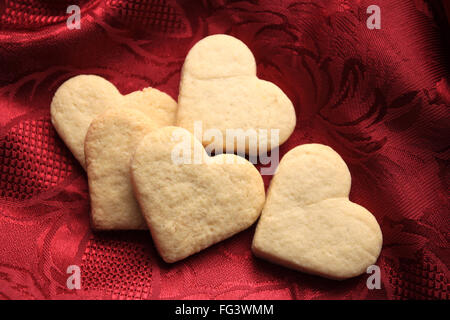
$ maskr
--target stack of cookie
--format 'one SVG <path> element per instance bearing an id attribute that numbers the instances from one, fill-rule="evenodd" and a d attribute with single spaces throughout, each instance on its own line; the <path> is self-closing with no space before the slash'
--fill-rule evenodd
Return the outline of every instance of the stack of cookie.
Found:
<path id="1" fill-rule="evenodd" d="M 382 237 L 379 226 L 372 214 L 348 199 L 351 181 L 347 166 L 338 154 L 328 147 L 316 144 L 297 146 L 284 156 L 272 180 L 266 200 L 262 177 L 252 163 L 234 153 L 259 153 L 263 147 L 269 150 L 277 147 L 288 139 L 295 127 L 296 117 L 293 105 L 287 96 L 274 84 L 257 78 L 255 59 L 246 45 L 237 39 L 227 35 L 214 35 L 199 41 L 187 55 L 182 71 L 178 104 L 170 97 L 156 89 L 149 88 L 123 96 L 109 81 L 95 75 L 81 75 L 68 80 L 56 92 L 51 105 L 52 123 L 60 136 L 87 172 L 91 203 L 91 219 L 93 228 L 100 230 L 132 230 L 149 228 L 158 252 L 166 262 L 176 262 L 250 227 L 260 217 L 252 247 L 255 255 L 290 268 L 334 279 L 343 279 L 359 275 L 376 261 L 381 249 Z M 229 133 L 229 129 L 276 134 L 276 138 L 264 136 L 238 145 Z M 219 134 L 194 135 L 196 123 L 200 123 L 203 130 Z M 204 147 L 218 154 L 210 157 Z"/>

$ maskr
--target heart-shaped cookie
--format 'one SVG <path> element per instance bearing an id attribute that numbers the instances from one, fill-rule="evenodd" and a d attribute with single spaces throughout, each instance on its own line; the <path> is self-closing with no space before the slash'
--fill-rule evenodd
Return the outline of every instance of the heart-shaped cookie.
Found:
<path id="1" fill-rule="evenodd" d="M 263 180 L 258 171 L 252 164 L 243 158 L 232 154 L 226 154 L 209 157 L 200 142 L 193 137 L 187 130 L 175 127 L 164 127 L 146 135 L 137 148 L 131 164 L 132 180 L 136 195 L 158 251 L 165 262 L 175 262 L 229 237 L 251 226 L 257 219 L 264 203 L 265 195 Z"/>
<path id="2" fill-rule="evenodd" d="M 279 87 L 270 82 L 258 79 L 256 75 L 256 64 L 252 53 L 242 41 L 227 35 L 219 34 L 206 37 L 200 41 L 189 51 L 183 66 L 180 85 L 179 101 L 179 109 L 177 117 L 177 125 L 185 128 L 194 134 L 194 126 L 197 121 L 202 127 L 203 132 L 211 129 L 220 131 L 223 139 L 206 135 L 196 136 L 207 147 L 216 150 L 233 150 L 239 152 L 253 153 L 249 147 L 249 136 L 252 132 L 257 134 L 257 150 L 263 147 L 268 150 L 276 147 L 286 141 L 293 131 L 296 123 L 295 111 L 292 103 Z M 230 129 L 241 130 L 240 134 L 246 140 L 245 144 L 238 143 Z M 278 139 L 272 135 L 278 135 Z"/>
<path id="3" fill-rule="evenodd" d="M 91 223 L 94 229 L 101 230 L 121 230 L 146 229 L 146 225 L 133 192 L 130 173 L 130 162 L 138 143 L 150 130 L 154 130 L 159 127 L 155 122 L 138 110 L 114 108 L 105 112 L 93 119 L 86 135 L 85 144 L 86 169 L 88 177 L 89 191 L 91 202 Z"/>
<path id="4" fill-rule="evenodd" d="M 175 101 L 168 95 L 154 88 L 147 88 L 141 91 L 137 91 L 124 96 L 120 94 L 116 87 L 108 81 L 98 76 L 92 75 L 79 75 L 68 80 L 59 87 L 54 96 L 51 105 L 51 120 L 53 125 L 58 133 L 80 164 L 85 168 L 84 141 L 88 128 L 92 120 L 97 116 L 110 108 L 131 108 L 141 111 L 160 126 L 173 125 L 175 120 L 177 105 Z"/>
<path id="5" fill-rule="evenodd" d="M 363 207 L 348 200 L 351 184 L 351 176 L 345 163 L 339 155 L 329 147 L 318 144 L 305 144 L 297 147 L 288 152 L 282 159 L 270 185 L 266 202 L 256 229 L 252 249 L 256 256 L 290 268 L 333 279 L 343 279 L 356 276 L 366 271 L 367 267 L 375 263 L 380 253 L 382 242 L 382 234 L 379 226 L 373 215 Z"/>

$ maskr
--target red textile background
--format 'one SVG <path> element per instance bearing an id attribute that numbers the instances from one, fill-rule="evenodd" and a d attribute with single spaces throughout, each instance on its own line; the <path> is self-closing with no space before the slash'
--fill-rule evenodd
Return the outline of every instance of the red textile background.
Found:
<path id="1" fill-rule="evenodd" d="M 449 58 L 442 36 L 449 33 L 437 21 L 438 12 L 422 0 L 385 0 L 259 1 L 91 0 L 78 1 L 8 0 L 0 4 L 0 299 L 81 298 L 132 299 L 200 298 L 215 299 L 406 299 L 448 299 L 449 233 L 449 127 L 450 85 Z M 294 103 L 298 117 L 296 131 L 281 148 L 281 155 L 298 144 L 315 142 L 329 145 L 340 153 L 349 166 L 353 180 L 351 199 L 372 211 L 383 229 L 384 245 L 378 263 L 382 273 L 380 290 L 367 290 L 366 274 L 340 283 L 292 271 L 255 258 L 249 250 L 254 227 L 174 265 L 165 264 L 157 255 L 148 232 L 93 233 L 89 226 L 89 198 L 85 173 L 56 134 L 50 122 L 49 105 L 54 92 L 63 81 L 78 74 L 97 74 L 113 82 L 123 94 L 151 85 L 177 98 L 180 70 L 186 53 L 197 40 L 214 33 L 226 33 L 238 37 L 248 45 L 256 57 L 259 77 L 273 82 L 282 88 Z M 75 2 L 82 7 L 81 30 L 68 30 L 66 8 Z M 82 290 L 68 290 L 66 286 L 68 265 L 80 265 L 82 274 Z M 366 7 L 375 3 L 381 7 L 381 30 L 368 30 Z M 271 177 L 265 177 L 266 187 Z"/>

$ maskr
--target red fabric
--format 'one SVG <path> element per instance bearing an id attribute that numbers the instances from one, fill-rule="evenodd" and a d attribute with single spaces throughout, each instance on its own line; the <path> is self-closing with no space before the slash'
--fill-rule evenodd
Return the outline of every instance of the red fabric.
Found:
<path id="1" fill-rule="evenodd" d="M 437 23 L 435 10 L 423 1 L 377 0 L 381 10 L 381 30 L 368 30 L 366 9 L 373 1 L 356 0 L 290 1 L 225 1 L 117 0 L 78 1 L 82 9 L 81 30 L 68 30 L 66 8 L 75 1 L 9 0 L 0 4 L 0 297 L 5 299 L 26 298 L 63 298 L 164 299 L 168 298 L 247 299 L 363 299 L 448 298 L 449 234 L 449 110 L 450 102 L 449 59 L 441 36 L 448 32 Z M 177 98 L 181 65 L 190 47 L 201 38 L 213 33 L 228 33 L 244 41 L 256 56 L 259 77 L 273 82 L 282 88 L 294 103 L 298 117 L 296 131 L 281 148 L 281 155 L 298 144 L 315 142 L 329 145 L 340 153 L 349 166 L 353 179 L 351 199 L 372 211 L 381 226 L 384 238 L 383 250 L 377 263 L 381 269 L 382 290 L 367 290 L 366 275 L 340 282 L 323 279 L 286 269 L 255 258 L 249 251 L 254 227 L 174 265 L 166 265 L 157 255 L 148 232 L 93 233 L 89 226 L 89 198 L 86 175 L 57 135 L 50 122 L 49 105 L 56 88 L 65 80 L 79 74 L 96 74 L 111 80 L 123 94 L 151 85 Z M 82 274 L 82 290 L 68 290 L 66 286 L 68 265 L 80 265 Z M 271 177 L 265 177 L 266 187 Z"/>

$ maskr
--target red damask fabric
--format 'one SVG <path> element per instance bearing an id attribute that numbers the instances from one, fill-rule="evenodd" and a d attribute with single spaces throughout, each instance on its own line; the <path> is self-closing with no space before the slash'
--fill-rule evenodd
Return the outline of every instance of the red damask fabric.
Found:
<path id="1" fill-rule="evenodd" d="M 246 1 L 98 0 L 71 1 L 7 0 L 0 4 L 0 299 L 171 299 L 449 299 L 449 138 L 450 76 L 448 46 L 448 29 L 444 7 L 438 1 L 408 0 Z M 280 150 L 281 156 L 296 145 L 313 142 L 327 144 L 339 152 L 349 166 L 353 180 L 351 200 L 370 209 L 380 223 L 384 238 L 383 250 L 377 264 L 381 269 L 381 290 L 367 290 L 367 275 L 340 282 L 323 279 L 286 269 L 255 258 L 250 250 L 254 227 L 174 265 L 165 264 L 157 255 L 148 232 L 125 232 L 93 233 L 89 226 L 89 198 L 86 175 L 56 133 L 50 122 L 49 109 L 51 99 L 57 87 L 70 77 L 80 74 L 97 74 L 113 82 L 123 94 L 149 86 L 155 87 L 177 98 L 180 73 L 184 58 L 191 46 L 203 37 L 216 33 L 227 33 L 245 41 L 256 57 L 259 77 L 273 82 L 282 88 L 294 103 L 297 115 L 296 131 Z M 366 7 L 375 3 L 381 8 L 381 30 L 368 30 Z M 66 8 L 75 2 L 81 7 L 81 29 L 68 29 Z M 66 285 L 68 265 L 78 265 L 81 269 L 81 290 L 69 290 Z"/>

